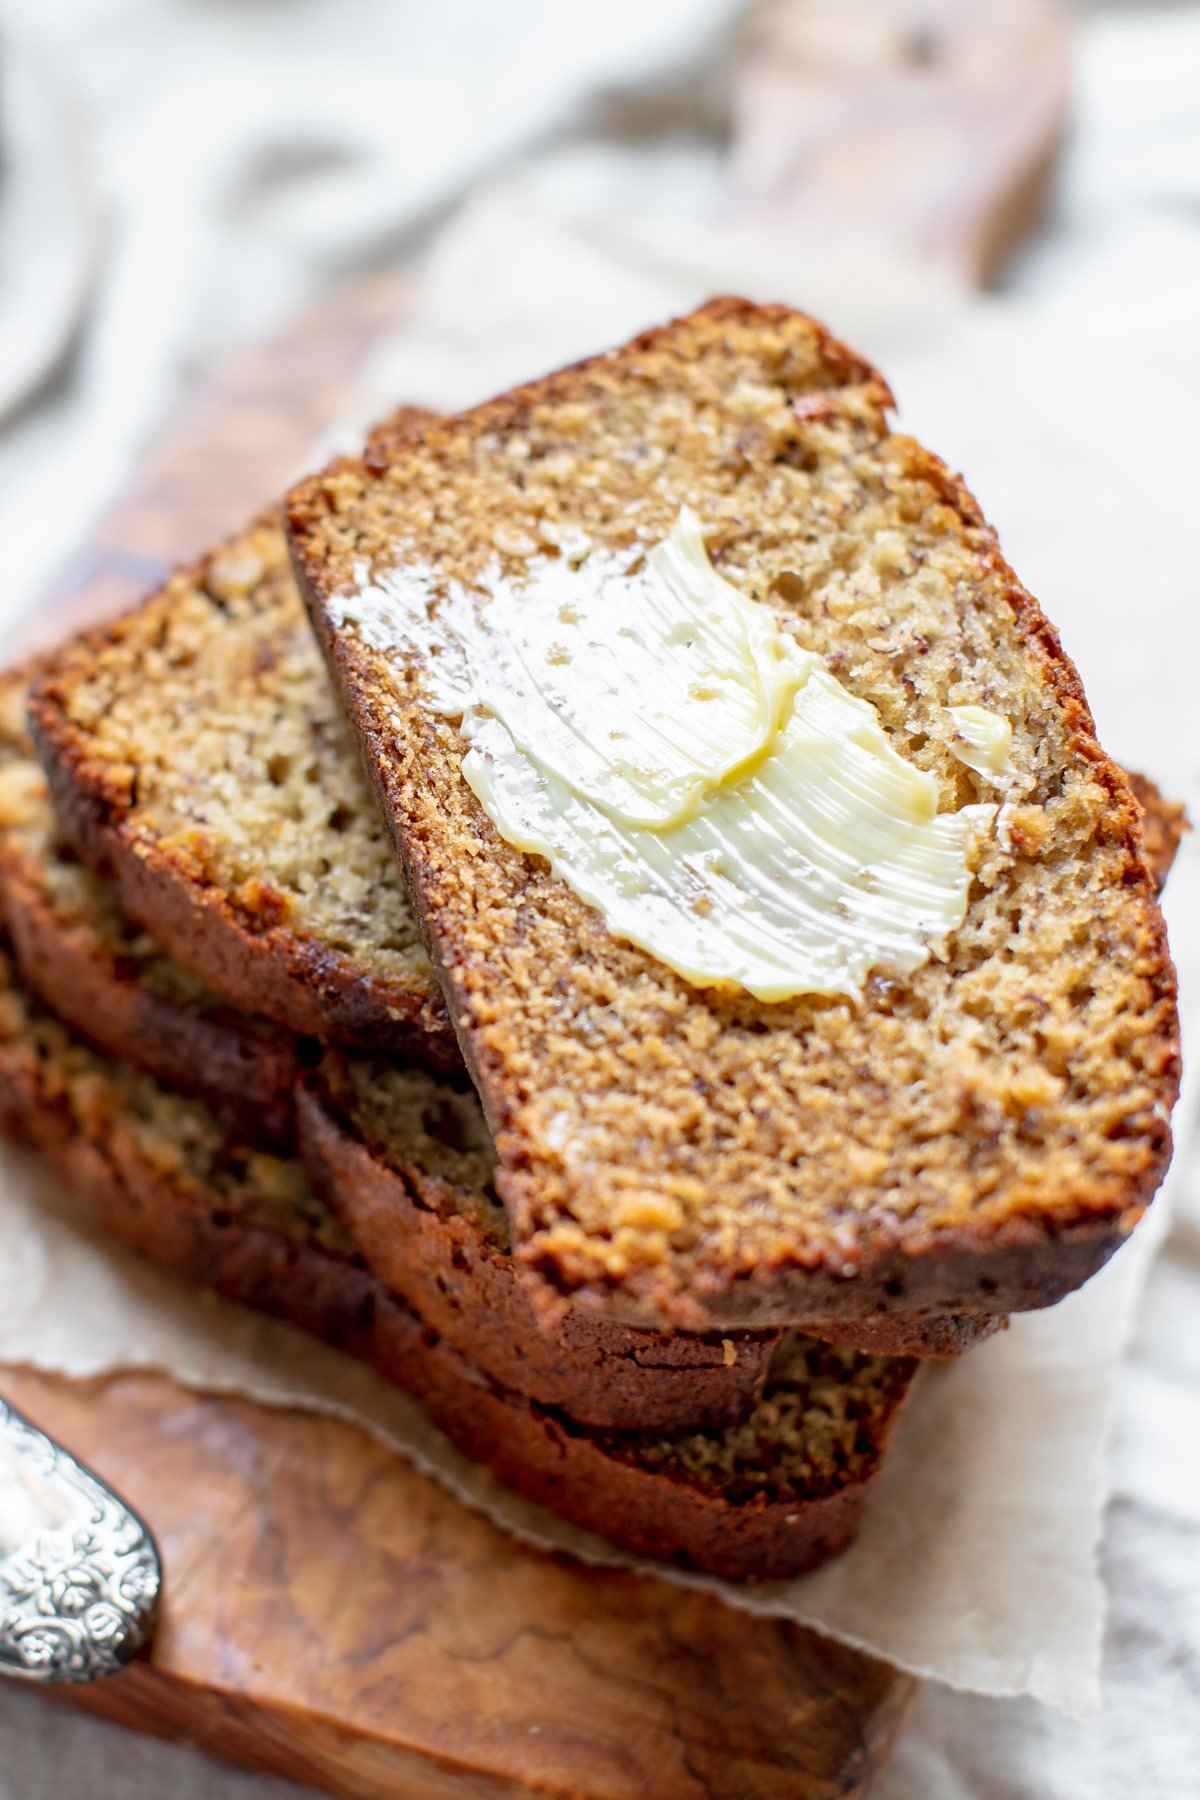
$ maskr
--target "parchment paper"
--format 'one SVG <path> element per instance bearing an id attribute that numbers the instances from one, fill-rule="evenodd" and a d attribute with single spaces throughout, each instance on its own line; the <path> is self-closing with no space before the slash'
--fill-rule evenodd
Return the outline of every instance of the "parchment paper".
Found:
<path id="1" fill-rule="evenodd" d="M 880 360 L 911 405 L 917 430 L 967 472 L 1025 580 L 1042 596 L 1082 669 L 1108 746 L 1200 809 L 1200 779 L 1184 653 L 1164 660 L 1161 647 L 1184 627 L 1191 496 L 1181 473 L 1144 467 L 1112 419 L 1136 417 L 1148 443 L 1177 396 L 1073 364 L 1061 346 L 1040 343 L 1013 309 L 970 310 L 913 276 L 785 266 L 772 247 L 741 240 L 599 241 L 560 225 L 519 195 L 483 201 L 445 241 L 421 315 L 366 382 L 356 419 L 371 418 L 397 397 L 441 405 L 461 403 L 728 287 L 829 311 L 847 334 Z M 1104 1450 L 1111 1384 L 1169 1199 L 1166 1190 L 1129 1245 L 1088 1288 L 1051 1312 L 1016 1319 L 1008 1332 L 952 1366 L 924 1371 L 858 1543 L 832 1565 L 796 1582 L 743 1589 L 693 1578 L 739 1607 L 788 1615 L 923 1674 L 987 1694 L 1031 1694 L 1079 1715 L 1095 1709 L 1104 1599 L 1095 1559 L 1108 1487 Z M 286 1328 L 196 1294 L 106 1245 L 59 1186 L 29 1160 L 7 1151 L 0 1160 L 0 1359 L 87 1376 L 128 1366 L 163 1368 L 192 1385 L 343 1413 L 393 1444 L 458 1495 L 522 1536 L 609 1563 L 629 1560 L 514 1497 L 451 1449 L 411 1401 L 367 1370 Z M 1186 844 L 1169 891 L 1168 913 L 1189 1016 L 1200 998 L 1200 857 Z M 1178 1161 L 1188 1156 L 1189 1096 L 1177 1116 Z M 477 295 L 487 289 L 489 330 L 481 329 Z"/>

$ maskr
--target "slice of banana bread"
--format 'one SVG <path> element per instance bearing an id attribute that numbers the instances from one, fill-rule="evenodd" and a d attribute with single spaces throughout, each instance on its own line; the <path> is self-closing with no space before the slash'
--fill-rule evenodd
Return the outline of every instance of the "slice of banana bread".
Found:
<path id="1" fill-rule="evenodd" d="M 256 1144 L 290 1147 L 294 1139 L 294 1092 L 300 1065 L 300 1047 L 293 1034 L 227 1007 L 186 970 L 163 954 L 150 936 L 124 916 L 108 883 L 82 866 L 61 841 L 46 785 L 23 724 L 29 672 L 19 669 L 0 676 L 0 911 L 25 985 L 103 1053 L 132 1061 L 172 1088 L 207 1099 L 229 1124 Z"/>
<path id="2" fill-rule="evenodd" d="M 1009 569 L 972 496 L 938 459 L 888 428 L 889 391 L 877 373 L 813 322 L 786 309 L 724 299 L 626 346 L 428 428 L 367 463 L 343 461 L 295 489 L 286 508 L 295 569 L 373 771 L 501 1159 L 497 1180 L 520 1256 L 552 1308 L 570 1297 L 629 1322 L 705 1328 L 970 1312 L 994 1314 L 1051 1304 L 1102 1266 L 1138 1220 L 1168 1162 L 1179 1061 L 1174 977 L 1128 781 L 1101 751 L 1077 676 L 1043 614 Z M 388 647 L 386 617 L 362 598 L 407 569 L 436 602 L 451 584 L 485 597 L 493 565 L 506 589 L 597 550 L 633 560 L 666 536 L 686 505 L 699 517 L 715 566 L 875 711 L 892 747 L 936 781 L 941 811 L 995 798 L 991 786 L 955 753 L 947 708 L 976 703 L 1009 722 L 1017 783 L 1001 829 L 979 854 L 963 925 L 910 976 L 871 976 L 862 1002 L 817 996 L 764 1004 L 742 990 L 695 987 L 613 933 L 543 862 L 501 839 L 460 770 L 467 741 L 430 695 L 432 650 Z"/>
<path id="3" fill-rule="evenodd" d="M 180 572 L 134 613 L 66 645 L 34 686 L 29 719 L 65 837 L 90 866 L 111 878 L 121 908 L 212 991 L 246 1012 L 260 1014 L 299 1033 L 420 1058 L 439 1068 L 461 1066 L 452 1032 L 379 818 L 294 588 L 278 523 L 266 518 L 191 569 Z"/>
<path id="4" fill-rule="evenodd" d="M 873 1358 L 794 1336 L 781 1345 L 758 1403 L 743 1422 L 727 1430 L 645 1438 L 588 1429 L 551 1408 L 534 1405 L 492 1383 L 365 1269 L 341 1229 L 313 1195 L 300 1160 L 250 1151 L 228 1136 L 203 1102 L 167 1093 L 149 1077 L 99 1057 L 20 991 L 6 957 L 0 955 L 0 1125 L 48 1155 L 108 1230 L 141 1253 L 191 1280 L 292 1322 L 365 1359 L 422 1400 L 436 1422 L 467 1455 L 487 1463 L 511 1486 L 626 1550 L 737 1580 L 787 1577 L 832 1556 L 852 1539 L 915 1369 L 905 1360 Z"/>
<path id="5" fill-rule="evenodd" d="M 367 1262 L 496 1379 L 599 1425 L 635 1430 L 721 1424 L 741 1415 L 758 1392 L 778 1333 L 704 1337 L 652 1334 L 573 1312 L 547 1337 L 516 1268 L 486 1227 L 499 1221 L 490 1184 L 491 1152 L 478 1104 L 464 1080 L 433 1079 L 392 1063 L 354 1061 L 329 1050 L 301 1099 L 305 1153 L 348 1222 Z M 222 1005 L 120 913 L 109 884 L 74 861 L 58 844 L 44 780 L 22 730 L 23 674 L 0 678 L 0 915 L 6 919 L 21 979 L 47 1006 L 97 1047 L 177 1090 L 202 1097 L 243 1136 L 266 1147 L 294 1149 L 296 1080 L 302 1065 L 316 1062 L 317 1046 Z M 859 1347 L 890 1354 L 955 1355 L 995 1328 L 995 1320 L 939 1317 L 855 1333 Z M 428 1115 L 446 1129 L 457 1115 L 487 1154 L 447 1163 L 436 1140 L 407 1107 L 388 1120 L 388 1099 L 398 1091 L 424 1094 Z M 812 1333 L 840 1342 L 845 1330 L 835 1322 Z M 361 1100 L 364 1080 L 377 1086 L 373 1103 Z"/>

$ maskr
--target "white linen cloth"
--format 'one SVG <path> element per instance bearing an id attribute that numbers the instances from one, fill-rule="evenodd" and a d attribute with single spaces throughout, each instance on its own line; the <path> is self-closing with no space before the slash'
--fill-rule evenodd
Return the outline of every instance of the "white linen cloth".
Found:
<path id="1" fill-rule="evenodd" d="M 1110 1533 L 1108 1566 L 1116 1588 L 1105 1708 L 1098 1720 L 1077 1727 L 1030 1705 L 977 1701 L 935 1693 L 927 1699 L 885 1789 L 892 1796 L 983 1794 L 1117 1795 L 1138 1782 L 1147 1793 L 1186 1793 L 1192 1784 L 1196 1740 L 1197 1584 L 1197 1407 L 1178 1371 L 1196 1367 L 1197 1227 L 1185 1219 L 1154 1279 L 1159 1301 L 1137 1360 L 1122 1378 L 1115 1455 L 1117 1503 Z M 1196 286 L 1173 315 L 1166 290 L 1186 276 L 1195 247 L 1185 220 L 1170 213 L 1178 192 L 1186 196 L 1188 119 L 1160 99 L 1188 50 L 1200 43 L 1192 11 L 1137 28 L 1118 18 L 1094 29 L 1086 62 L 1081 143 L 1064 190 L 1072 205 L 1069 228 L 1029 262 L 1023 280 L 1047 343 L 1057 349 L 1069 332 L 1121 369 L 1133 362 L 1171 374 L 1174 408 L 1146 400 L 1152 418 L 1186 417 L 1200 381 L 1192 325 Z M 278 289 L 230 304 L 230 317 L 170 304 L 151 232 L 131 262 L 141 277 L 124 294 L 161 298 L 153 335 L 146 337 L 147 309 L 123 304 L 120 281 L 109 290 L 77 389 L 68 388 L 0 447 L 0 524 L 21 549 L 16 566 L 32 576 L 48 560 L 45 527 L 65 517 L 63 467 L 52 454 L 82 424 L 77 461 L 67 463 L 67 487 L 86 511 L 114 471 L 94 472 L 95 452 L 106 444 L 117 458 L 134 443 L 180 376 L 181 352 L 205 347 L 202 316 L 216 343 L 267 323 L 312 284 L 313 261 L 284 273 L 287 256 L 272 257 Z M 988 424 L 996 410 L 976 387 L 964 414 L 952 317 L 939 363 L 913 356 L 908 386 L 903 379 L 906 328 L 915 320 L 928 331 L 928 309 L 898 306 L 891 315 L 836 304 L 828 271 L 810 269 L 801 295 L 777 262 L 772 278 L 789 298 L 808 297 L 880 358 L 909 403 L 908 420 L 966 471 L 1003 531 L 1013 560 L 1064 628 L 1069 646 L 1080 654 L 1091 596 L 1070 589 L 1079 531 L 1092 523 L 1080 512 L 1056 534 L 1039 528 L 1062 496 L 1023 487 L 1015 454 L 1021 434 L 1003 428 L 970 441 L 960 431 L 964 416 Z M 1163 583 L 1179 582 L 1170 545 L 1179 545 L 1178 505 L 1162 478 L 1160 436 L 1147 429 L 1143 449 L 1136 450 L 1138 425 L 1149 426 L 1144 406 L 1131 402 L 1129 386 L 1115 379 L 1110 408 L 1096 404 L 1094 466 L 1081 472 L 1079 443 L 1065 434 L 1063 486 L 1067 495 L 1091 494 L 1107 554 L 1085 560 L 1104 617 L 1123 618 L 1118 599 L 1143 627 L 1147 609 L 1129 591 L 1129 572 L 1162 603 Z M 710 149 L 603 153 L 574 148 L 541 155 L 532 173 L 541 191 L 557 200 L 581 194 L 598 214 L 618 199 L 625 219 L 591 234 L 613 236 L 618 266 L 637 268 L 630 290 L 643 294 L 646 266 L 658 271 L 664 293 L 675 291 L 696 251 L 684 232 L 639 234 L 628 220 L 632 172 L 645 214 L 681 195 L 694 211 L 713 163 Z M 1195 629 L 1188 644 L 1180 618 L 1181 641 L 1169 647 L 1134 628 L 1118 659 L 1082 669 L 1113 752 L 1149 769 L 1180 792 L 1195 790 L 1200 771 L 1188 700 L 1195 660 Z M 226 212 L 224 194 L 211 195 L 214 172 L 181 128 L 175 157 L 163 160 L 183 192 L 172 192 L 172 227 L 210 283 L 214 275 L 205 255 L 219 244 L 235 273 L 253 285 L 254 257 L 265 255 L 259 219 L 243 245 L 236 206 Z M 70 1778 L 68 1761 L 76 1734 L 56 1734 L 52 1752 L 26 1698 L 0 1690 L 0 1793 L 47 1794 Z M 113 1751 L 113 1786 L 99 1786 L 92 1754 L 82 1792 L 156 1792 L 134 1770 L 170 1766 L 172 1782 L 186 1794 L 252 1791 L 242 1778 L 182 1759 L 156 1764 L 167 1753 L 120 1738 Z M 621 67 L 600 70 L 617 76 L 648 69 L 674 74 L 697 66 L 701 35 L 691 29 L 677 52 L 683 7 L 659 39 L 648 31 Z M 1112 220 L 1098 203 L 1087 157 L 1089 102 L 1101 112 L 1091 137 L 1110 155 L 1113 136 L 1125 132 L 1123 220 Z M 1029 342 L 1029 316 L 1012 319 L 1003 308 L 998 317 L 964 327 L 972 336 L 971 382 L 983 378 L 978 332 L 995 332 L 997 382 L 1013 380 L 1012 331 Z M 500 356 L 518 360 L 498 371 L 499 379 L 546 365 L 559 353 L 542 323 L 523 369 L 518 319 L 489 311 Z M 1108 79 L 1128 69 L 1130 54 L 1149 58 L 1153 48 L 1165 76 L 1138 129 L 1124 83 Z M 330 210 L 350 241 L 334 248 L 350 263 L 376 246 L 344 192 Z M 368 175 L 361 184 L 400 234 L 419 217 L 408 190 L 380 196 Z M 306 144 L 309 120 L 300 87 L 272 116 L 282 136 Z M 78 9 L 92 22 L 150 25 L 145 10 L 125 0 Z M 310 255 L 330 243 L 329 225 L 298 204 L 290 216 Z M 428 341 L 421 364 L 429 388 L 384 387 L 392 397 L 446 399 Z M 1143 256 L 1118 290 L 1121 249 L 1135 238 L 1145 251 L 1148 230 L 1157 262 Z M 494 136 L 477 159 L 448 178 L 448 192 L 514 141 Z M 220 167 L 243 174 L 255 162 L 243 141 L 224 143 Z M 1130 482 L 1138 485 L 1140 527 L 1134 541 L 1122 525 L 1122 499 Z M 79 66 L 114 73 L 119 45 L 83 56 Z M 1105 136 L 1106 94 L 1120 89 L 1124 115 Z M 1155 695 L 1155 706 L 1130 706 L 1121 679 Z M 1031 378 L 1054 385 L 1056 366 L 1043 356 Z M 1145 528 L 1155 502 L 1164 508 L 1165 535 Z M 758 251 L 757 277 L 741 283 L 762 292 L 769 270 Z M 1155 153 L 1141 162 L 1129 147 L 1146 143 L 1148 122 Z M 41 495 L 41 533 L 30 524 L 29 498 Z M 579 70 L 574 97 L 587 93 L 593 69 Z M 1040 431 L 1053 430 L 1053 406 L 1036 412 Z M 149 369 L 130 359 L 130 347 L 145 342 Z M 1144 336 L 1136 323 L 1151 308 L 1157 329 Z M 146 28 L 136 55 L 150 56 L 155 32 Z M 720 24 L 716 5 L 705 10 L 706 29 Z M 202 8 L 188 29 L 212 28 Z M 136 242 L 143 225 L 128 214 L 130 239 Z M 304 15 L 319 27 L 324 10 L 312 6 Z M 22 480 L 14 489 L 3 476 L 19 468 Z M 108 333 L 107 361 L 94 347 Z M 188 210 L 187 195 L 212 201 Z M 1182 428 L 1174 454 L 1188 454 Z M 405 366 L 398 356 L 391 367 L 394 382 Z M 175 298 L 196 298 L 186 281 Z M 117 377 L 123 368 L 131 376 L 126 393 Z M 200 72 L 221 64 L 220 48 Z M 212 233 L 199 245 L 201 220 Z M 549 126 L 566 115 L 551 108 Z M 1070 303 L 1060 298 L 1074 279 Z"/>

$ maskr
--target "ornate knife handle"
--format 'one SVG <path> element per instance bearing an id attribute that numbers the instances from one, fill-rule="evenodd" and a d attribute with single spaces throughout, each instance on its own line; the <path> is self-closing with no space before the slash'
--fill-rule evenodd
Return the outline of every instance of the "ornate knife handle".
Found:
<path id="1" fill-rule="evenodd" d="M 145 1523 L 93 1474 L 0 1398 L 0 1674 L 40 1683 L 84 1683 L 123 1668 L 152 1633 L 161 1582 L 161 1565 L 156 1545 Z"/>

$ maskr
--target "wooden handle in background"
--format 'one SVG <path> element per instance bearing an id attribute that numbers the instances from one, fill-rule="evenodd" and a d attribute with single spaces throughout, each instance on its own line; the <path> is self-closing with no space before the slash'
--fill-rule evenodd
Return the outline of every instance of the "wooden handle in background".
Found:
<path id="1" fill-rule="evenodd" d="M 934 258 L 972 286 L 992 280 L 1041 216 L 1067 116 L 1070 40 L 1068 16 L 1057 0 L 766 0 L 752 17 L 734 89 L 733 187 L 736 216 L 830 245 L 846 240 L 888 244 Z"/>

